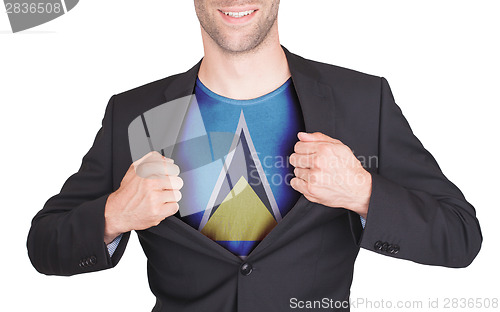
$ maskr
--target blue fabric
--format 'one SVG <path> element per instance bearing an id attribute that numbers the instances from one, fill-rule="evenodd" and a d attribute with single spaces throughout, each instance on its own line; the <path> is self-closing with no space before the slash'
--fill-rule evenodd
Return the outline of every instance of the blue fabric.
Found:
<path id="1" fill-rule="evenodd" d="M 110 257 L 112 257 L 121 240 L 123 234 L 121 234 L 115 238 L 111 243 L 107 244 L 108 254 L 109 252 Z"/>
<path id="2" fill-rule="evenodd" d="M 258 243 L 258 241 L 216 241 L 217 243 L 236 254 L 242 256 L 248 255 L 255 247 Z"/>
<path id="3" fill-rule="evenodd" d="M 297 133 L 304 130 L 304 124 L 299 102 L 291 78 L 275 90 L 258 98 L 246 100 L 236 100 L 221 96 L 211 91 L 197 78 L 195 94 L 202 121 L 197 119 L 195 110 L 188 110 L 180 135 L 181 140 L 185 140 L 197 137 L 189 132 L 195 132 L 199 135 L 206 133 L 209 139 L 211 161 L 216 164 L 209 166 L 205 166 L 200 174 L 187 174 L 183 177 L 184 185 L 182 191 L 183 197 L 179 203 L 181 207 L 186 204 L 197 206 L 196 213 L 185 215 L 180 218 L 196 229 L 199 229 L 207 205 L 223 166 L 223 161 L 217 162 L 221 149 L 229 152 L 232 140 L 220 140 L 214 143 L 212 133 L 229 133 L 235 135 L 241 114 L 243 114 L 248 128 L 250 138 L 253 143 L 281 216 L 284 217 L 297 201 L 301 195 L 288 185 L 293 175 L 293 167 L 289 163 L 289 157 L 297 140 Z M 193 153 L 193 149 L 186 144 L 177 149 L 173 157 L 181 169 L 181 173 L 192 167 L 194 162 L 202 162 L 200 153 Z M 258 241 L 249 242 L 243 241 L 216 241 L 239 256 L 246 256 L 254 247 Z M 216 150 L 213 145 L 219 146 Z"/>
<path id="4" fill-rule="evenodd" d="M 360 216 L 361 223 L 364 230 L 366 224 L 366 220 L 362 217 Z"/>

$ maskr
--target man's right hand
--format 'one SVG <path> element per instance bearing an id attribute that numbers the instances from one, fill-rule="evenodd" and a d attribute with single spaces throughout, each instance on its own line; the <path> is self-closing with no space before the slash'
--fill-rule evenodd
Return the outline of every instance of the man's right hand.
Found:
<path id="1" fill-rule="evenodd" d="M 158 225 L 161 221 L 177 212 L 179 208 L 178 202 L 181 198 L 180 188 L 182 187 L 183 181 L 178 175 L 180 171 L 178 166 L 174 164 L 173 160 L 165 157 L 155 151 L 152 151 L 133 163 L 132 163 L 121 182 L 120 187 L 108 197 L 105 208 L 105 221 L 104 242 L 108 244 L 121 234 L 133 230 L 143 230 Z"/>

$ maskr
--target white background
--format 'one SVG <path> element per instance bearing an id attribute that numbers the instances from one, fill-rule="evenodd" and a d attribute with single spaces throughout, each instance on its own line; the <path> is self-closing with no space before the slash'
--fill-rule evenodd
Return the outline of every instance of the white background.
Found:
<path id="1" fill-rule="evenodd" d="M 12 34 L 4 9 L 0 14 L 0 26 L 1 184 L 2 195 L 0 277 L 3 288 L 0 301 L 0 311 L 150 311 L 156 301 L 149 290 L 146 275 L 146 259 L 134 233 L 119 266 L 111 270 L 70 277 L 50 277 L 38 274 L 29 262 L 25 245 L 31 219 L 49 197 L 59 192 L 64 181 L 79 168 L 83 156 L 89 149 L 99 128 L 107 101 L 112 95 L 188 69 L 202 57 L 201 37 L 192 1 L 128 0 L 83 0 L 69 13 L 53 21 L 22 33 Z M 453 269 L 420 265 L 361 250 L 355 268 L 351 297 L 374 301 L 423 300 L 425 307 L 429 298 L 439 298 L 443 305 L 445 298 L 499 298 L 498 240 L 499 204 L 499 84 L 500 63 L 498 1 L 477 0 L 473 1 L 369 1 L 283 0 L 279 18 L 281 42 L 289 50 L 305 57 L 388 78 L 397 101 L 417 136 L 436 158 L 447 177 L 460 187 L 468 200 L 476 207 L 484 238 L 482 250 L 472 265 L 465 269 Z M 355 311 L 385 311 L 360 305 Z M 476 308 L 462 311 L 493 311 L 492 309 Z M 454 309 L 434 309 L 431 311 L 449 311 Z"/>

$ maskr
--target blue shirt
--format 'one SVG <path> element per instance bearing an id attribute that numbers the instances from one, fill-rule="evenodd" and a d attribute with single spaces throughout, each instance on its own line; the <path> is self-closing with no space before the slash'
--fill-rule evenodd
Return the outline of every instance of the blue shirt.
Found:
<path id="1" fill-rule="evenodd" d="M 293 168 L 289 163 L 288 159 L 297 140 L 297 133 L 304 130 L 303 118 L 298 100 L 291 79 L 272 92 L 254 99 L 246 100 L 236 100 L 221 96 L 211 91 L 197 78 L 195 90 L 196 101 L 191 103 L 179 135 L 179 143 L 171 156 L 180 169 L 184 184 L 182 191 L 183 197 L 179 202 L 181 219 L 235 254 L 244 258 L 254 248 L 291 209 L 300 196 L 289 184 L 293 174 Z"/>

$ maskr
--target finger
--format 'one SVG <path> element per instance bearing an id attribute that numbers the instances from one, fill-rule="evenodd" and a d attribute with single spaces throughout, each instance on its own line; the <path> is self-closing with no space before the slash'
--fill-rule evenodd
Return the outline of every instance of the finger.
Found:
<path id="1" fill-rule="evenodd" d="M 137 175 L 142 178 L 161 178 L 162 176 L 166 176 L 166 169 L 163 165 L 163 164 L 159 162 L 153 163 L 155 162 L 143 162 L 135 168 L 136 172 Z"/>
<path id="2" fill-rule="evenodd" d="M 309 186 L 321 186 L 324 181 L 324 175 L 321 174 L 321 172 L 314 169 L 296 168 L 295 167 L 294 172 L 295 176 L 303 180 L 309 184 Z"/>
<path id="3" fill-rule="evenodd" d="M 161 155 L 161 154 L 156 151 L 151 151 L 133 163 L 136 168 L 142 164 L 154 162 L 174 163 L 174 160 Z"/>
<path id="4" fill-rule="evenodd" d="M 183 179 L 177 176 L 168 176 L 163 179 L 162 180 L 161 186 L 161 190 L 180 190 L 183 186 Z"/>
<path id="5" fill-rule="evenodd" d="M 173 202 L 178 202 L 182 197 L 182 195 L 180 191 L 178 190 L 165 190 L 167 191 L 162 191 L 160 195 L 160 200 L 162 203 Z"/>
<path id="6" fill-rule="evenodd" d="M 298 135 L 299 140 L 307 142 L 323 142 L 338 143 L 342 143 L 340 140 L 336 139 L 319 132 L 309 133 L 303 132 L 299 132 Z"/>
<path id="7" fill-rule="evenodd" d="M 299 141 L 294 145 L 294 149 L 295 153 L 302 154 L 313 154 L 318 152 L 320 144 L 325 144 L 324 142 L 308 141 Z"/>
<path id="8" fill-rule="evenodd" d="M 290 180 L 290 184 L 292 188 L 301 193 L 303 193 L 307 191 L 307 186 L 306 182 L 302 179 L 297 177 L 295 177 Z"/>
<path id="9" fill-rule="evenodd" d="M 166 175 L 171 176 L 178 176 L 180 172 L 180 168 L 172 162 L 173 163 L 168 162 L 170 163 L 166 163 L 166 165 L 164 166 L 166 173 Z"/>
<path id="10" fill-rule="evenodd" d="M 173 215 L 179 210 L 179 204 L 176 202 L 165 202 L 163 205 L 163 206 L 165 209 L 166 217 Z"/>
<path id="11" fill-rule="evenodd" d="M 133 173 L 137 174 L 137 167 L 143 162 L 150 156 L 154 154 L 153 153 L 156 151 L 152 151 L 144 155 L 139 159 L 133 162 L 129 167 L 123 179 L 125 181 L 126 181 L 133 178 L 134 174 Z"/>
<path id="12" fill-rule="evenodd" d="M 300 178 L 295 177 L 290 180 L 290 185 L 297 191 L 308 197 L 312 197 L 309 191 L 308 190 L 308 183 L 302 179 Z"/>
<path id="13" fill-rule="evenodd" d="M 144 162 L 139 165 L 136 170 L 137 175 L 143 178 L 160 178 L 166 176 L 175 176 L 179 175 L 180 171 L 179 167 L 172 163 L 160 162 Z"/>
<path id="14" fill-rule="evenodd" d="M 133 162 L 133 163 L 135 166 L 139 166 L 142 163 L 148 159 L 153 158 L 158 158 L 159 160 L 158 155 L 161 157 L 163 156 L 156 151 L 151 151 L 149 152 L 141 157 L 141 158 Z"/>
<path id="15" fill-rule="evenodd" d="M 174 163 L 174 160 L 170 158 L 165 157 L 163 156 L 164 161 L 166 161 L 168 163 Z"/>
<path id="16" fill-rule="evenodd" d="M 170 163 L 170 164 L 174 163 L 174 160 L 161 155 L 158 152 L 154 151 L 151 155 L 143 160 L 139 165 L 149 163 L 157 163 L 157 162 L 166 164 Z"/>
<path id="17" fill-rule="evenodd" d="M 296 177 L 296 178 L 291 179 L 290 184 L 295 190 L 303 194 L 305 198 L 312 202 L 319 202 L 317 198 L 311 195 L 309 191 L 308 190 L 308 183 L 305 181 L 301 179 Z"/>
<path id="18" fill-rule="evenodd" d="M 289 158 L 289 161 L 292 166 L 300 168 L 313 168 L 314 166 L 314 161 L 315 155 L 313 154 L 306 155 L 302 154 L 292 153 Z"/>
<path id="19" fill-rule="evenodd" d="M 296 167 L 294 170 L 294 175 L 299 178 L 305 181 L 308 181 L 309 179 L 309 175 L 310 169 L 308 169 Z"/>

